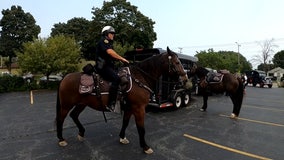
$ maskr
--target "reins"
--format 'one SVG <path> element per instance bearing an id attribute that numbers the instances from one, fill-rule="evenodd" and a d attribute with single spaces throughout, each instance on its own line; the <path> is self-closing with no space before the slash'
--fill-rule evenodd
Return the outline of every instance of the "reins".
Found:
<path id="1" fill-rule="evenodd" d="M 135 65 L 133 67 L 137 69 L 145 75 L 151 79 L 155 81 L 159 80 L 155 78 L 154 78 L 149 74 L 144 71 L 144 70 L 139 67 Z"/>
<path id="2" fill-rule="evenodd" d="M 154 94 L 154 91 L 149 87 L 141 82 L 140 81 L 140 80 L 136 78 L 131 75 L 131 77 L 134 81 L 134 82 L 138 84 L 138 86 L 144 88 L 150 92 L 152 94 Z M 156 82 L 156 79 L 152 77 L 147 73 L 139 67 L 137 67 L 136 65 L 132 66 L 142 73 L 151 79 L 155 80 Z"/>

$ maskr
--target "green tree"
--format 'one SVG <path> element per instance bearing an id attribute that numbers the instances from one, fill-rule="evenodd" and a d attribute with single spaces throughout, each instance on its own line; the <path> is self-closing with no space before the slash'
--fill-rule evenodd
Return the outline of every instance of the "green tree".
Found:
<path id="1" fill-rule="evenodd" d="M 47 76 L 47 79 L 51 73 L 56 73 L 61 72 L 64 74 L 75 71 L 79 68 L 77 68 L 78 61 L 80 57 L 80 50 L 78 45 L 75 41 L 74 38 L 68 37 L 62 35 L 51 37 L 47 39 L 36 39 L 32 42 L 28 42 L 23 44 L 23 52 L 17 53 L 19 66 L 24 71 L 28 71 L 34 73 L 41 73 Z"/>
<path id="2" fill-rule="evenodd" d="M 116 41 L 120 42 L 122 46 L 126 45 L 127 43 L 132 44 L 135 46 L 142 46 L 146 48 L 151 48 L 153 45 L 153 43 L 156 39 L 156 34 L 153 29 L 155 22 L 145 16 L 139 11 L 138 11 L 136 6 L 131 5 L 131 3 L 124 0 L 113 0 L 109 2 L 105 1 L 101 9 L 95 8 L 93 12 L 94 16 L 93 18 L 94 22 L 100 24 L 99 33 L 100 33 L 102 27 L 106 25 L 110 25 L 114 26 L 118 34 L 117 35 Z M 102 22 L 101 24 L 97 22 Z"/>
<path id="3" fill-rule="evenodd" d="M 260 70 L 265 71 L 267 68 L 268 71 L 274 68 L 275 68 L 274 64 L 265 64 L 261 63 L 261 64 L 257 66 L 257 70 Z"/>
<path id="4" fill-rule="evenodd" d="M 37 38 L 39 33 L 40 33 L 40 28 L 36 23 L 35 19 L 33 17 L 30 13 L 25 13 L 21 7 L 19 6 L 12 6 L 11 9 L 2 10 L 2 14 L 3 16 L 1 20 L 0 21 L 0 26 L 2 29 L 0 32 L 1 33 L 0 40 L 0 55 L 9 57 L 8 63 L 7 63 L 9 71 L 11 71 L 11 67 L 12 59 L 16 55 L 16 51 L 21 51 L 23 42 L 33 41 L 33 38 Z"/>
<path id="5" fill-rule="evenodd" d="M 139 11 L 138 11 L 136 6 L 131 5 L 131 3 L 124 0 L 113 0 L 111 1 L 104 1 L 102 8 L 93 8 L 93 21 L 92 21 L 88 40 L 85 41 L 83 45 L 84 50 L 84 54 L 87 58 L 87 56 L 94 53 L 94 47 L 96 43 L 100 38 L 101 34 L 101 30 L 104 26 L 109 25 L 113 26 L 115 29 L 117 34 L 116 35 L 115 40 L 117 43 L 117 45 L 128 49 L 127 47 L 132 48 L 138 47 L 151 48 L 153 47 L 153 43 L 156 39 L 156 34 L 154 31 L 154 24 L 156 23 L 149 18 L 145 16 Z"/>
<path id="6" fill-rule="evenodd" d="M 198 53 L 194 56 L 198 57 L 199 61 L 198 62 L 201 66 L 210 68 L 218 70 L 225 69 L 229 70 L 232 73 L 238 72 L 238 67 L 239 69 L 238 62 L 238 53 L 231 51 L 220 51 L 216 52 L 212 49 L 208 49 L 208 51 L 204 51 L 196 52 Z M 251 70 L 251 65 L 246 59 L 246 58 L 241 55 L 240 56 L 240 72 L 243 72 L 247 70 Z"/>
<path id="7" fill-rule="evenodd" d="M 77 42 L 80 43 L 87 37 L 88 37 L 89 33 L 90 23 L 92 23 L 84 18 L 72 18 L 72 19 L 67 21 L 67 23 L 62 23 L 54 24 L 54 27 L 50 30 L 52 30 L 51 35 L 52 36 L 60 35 L 62 34 L 66 36 L 69 36 L 74 37 Z"/>
<path id="8" fill-rule="evenodd" d="M 275 67 L 279 67 L 284 68 L 284 50 L 280 50 L 282 51 L 277 52 L 274 56 L 272 60 L 272 62 L 273 62 Z"/>

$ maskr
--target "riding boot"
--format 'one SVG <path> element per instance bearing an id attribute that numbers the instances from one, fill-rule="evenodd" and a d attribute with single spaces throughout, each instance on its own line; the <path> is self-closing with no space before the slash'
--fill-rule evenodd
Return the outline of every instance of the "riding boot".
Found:
<path id="1" fill-rule="evenodd" d="M 112 112 L 114 112 L 115 108 L 116 101 L 117 97 L 117 89 L 115 87 L 111 87 L 109 91 L 109 98 L 107 108 L 109 110 Z"/>

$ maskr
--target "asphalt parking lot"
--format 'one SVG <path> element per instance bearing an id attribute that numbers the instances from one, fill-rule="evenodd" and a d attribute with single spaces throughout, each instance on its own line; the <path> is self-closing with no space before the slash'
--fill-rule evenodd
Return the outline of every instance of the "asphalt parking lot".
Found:
<path id="1" fill-rule="evenodd" d="M 62 148 L 57 145 L 56 131 L 54 126 L 56 95 L 56 91 L 33 91 L 33 104 L 31 104 L 30 92 L 19 92 L 0 94 L 0 120 L 1 124 L 0 129 L 0 159 L 3 160 L 61 160 L 65 159 L 76 160 L 122 160 L 130 159 L 134 160 L 138 159 L 147 160 L 199 160 L 228 159 L 233 160 L 274 159 L 283 159 L 284 155 L 283 149 L 284 139 L 284 88 L 263 88 L 247 87 L 247 89 L 239 119 L 233 120 L 227 117 L 232 112 L 232 103 L 228 97 L 221 95 L 216 95 L 209 97 L 207 112 L 199 112 L 198 110 L 201 106 L 201 97 L 197 96 L 193 96 L 193 100 L 189 106 L 176 110 L 171 109 L 159 110 L 150 108 L 146 116 L 145 124 L 146 130 L 146 140 L 154 151 L 151 155 L 144 154 L 139 146 L 138 135 L 133 118 L 130 122 L 129 126 L 126 131 L 126 136 L 130 140 L 130 144 L 126 145 L 119 144 L 119 139 L 118 135 L 121 127 L 122 115 L 115 113 L 105 113 L 109 121 L 105 123 L 102 113 L 88 108 L 81 114 L 80 118 L 86 129 L 85 141 L 81 142 L 76 140 L 77 129 L 69 117 L 65 121 L 63 133 L 70 145 Z"/>

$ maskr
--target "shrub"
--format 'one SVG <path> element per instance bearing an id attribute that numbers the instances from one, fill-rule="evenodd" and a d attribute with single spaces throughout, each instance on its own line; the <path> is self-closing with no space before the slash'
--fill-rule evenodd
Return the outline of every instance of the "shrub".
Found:
<path id="1" fill-rule="evenodd" d="M 6 74 L 8 75 L 4 75 L 0 76 L 0 93 L 6 92 L 17 91 L 22 91 L 27 90 L 27 86 L 28 87 L 25 83 L 24 79 L 21 77 L 10 75 Z"/>

